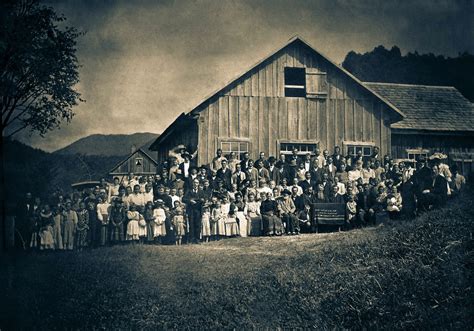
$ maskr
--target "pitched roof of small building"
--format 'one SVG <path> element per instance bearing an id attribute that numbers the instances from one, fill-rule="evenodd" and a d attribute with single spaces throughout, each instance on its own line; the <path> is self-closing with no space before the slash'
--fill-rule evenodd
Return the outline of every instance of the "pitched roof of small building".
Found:
<path id="1" fill-rule="evenodd" d="M 109 171 L 109 175 L 122 174 L 122 172 L 117 172 L 118 169 L 124 164 L 132 157 L 136 154 L 138 153 L 147 158 L 152 163 L 156 166 L 158 166 L 159 165 L 157 161 L 143 150 L 144 149 L 138 148 L 127 156 L 125 159 L 121 161 Z"/>
<path id="2" fill-rule="evenodd" d="M 405 117 L 400 121 L 392 124 L 391 127 L 395 129 L 423 130 L 440 131 L 474 131 L 474 104 L 464 97 L 456 88 L 449 86 L 433 86 L 370 82 L 363 83 L 387 100 L 404 113 Z"/>

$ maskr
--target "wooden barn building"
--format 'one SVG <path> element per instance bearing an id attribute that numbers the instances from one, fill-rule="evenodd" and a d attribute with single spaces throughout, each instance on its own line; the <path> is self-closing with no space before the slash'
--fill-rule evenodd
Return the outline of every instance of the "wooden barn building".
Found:
<path id="1" fill-rule="evenodd" d="M 188 113 L 181 114 L 149 148 L 158 153 L 158 161 L 163 161 L 174 146 L 184 143 L 191 151 L 198 150 L 197 164 L 208 164 L 215 155 L 216 149 L 221 148 L 224 154 L 234 151 L 238 155 L 248 151 L 252 158 L 257 158 L 259 152 L 265 152 L 267 156 L 277 156 L 281 153 L 291 153 L 292 148 L 297 148 L 301 154 L 314 151 L 316 147 L 333 152 L 334 146 L 340 146 L 343 154 L 352 153 L 358 149 L 362 150 L 364 155 L 371 155 L 373 146 L 379 146 L 381 155 L 395 153 L 395 157 L 408 157 L 406 150 L 399 153 L 399 149 L 425 149 L 424 144 L 410 142 L 409 125 L 415 122 L 417 109 L 410 108 L 410 102 L 403 103 L 401 98 L 396 98 L 394 93 L 389 92 L 388 85 L 364 83 L 320 53 L 299 37 L 295 37 L 285 45 L 209 96 Z M 423 131 L 421 127 L 414 130 Z M 408 98 L 413 97 L 410 91 Z M 399 93 L 404 98 L 405 93 Z"/>
<path id="2" fill-rule="evenodd" d="M 121 178 L 131 173 L 138 175 L 153 175 L 157 173 L 158 164 L 153 158 L 140 148 L 138 149 L 132 146 L 131 154 L 127 156 L 124 160 L 119 163 L 109 172 L 109 176 L 113 177 L 117 177 Z"/>
<path id="3" fill-rule="evenodd" d="M 430 86 L 386 83 L 364 83 L 369 87 L 394 105 L 406 115 L 402 120 L 391 125 L 391 155 L 395 158 L 402 158 L 417 159 L 421 156 L 425 157 L 435 152 L 441 152 L 448 155 L 451 161 L 458 164 L 458 168 L 462 173 L 467 174 L 474 171 L 474 105 L 468 100 L 454 87 L 444 86 Z"/>

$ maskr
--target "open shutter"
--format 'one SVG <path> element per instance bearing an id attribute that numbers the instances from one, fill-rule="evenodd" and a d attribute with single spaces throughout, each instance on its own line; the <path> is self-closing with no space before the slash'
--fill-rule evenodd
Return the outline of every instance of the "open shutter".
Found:
<path id="1" fill-rule="evenodd" d="M 316 69 L 306 68 L 306 93 L 307 98 L 326 98 L 328 93 L 327 74 L 324 72 L 320 72 Z"/>

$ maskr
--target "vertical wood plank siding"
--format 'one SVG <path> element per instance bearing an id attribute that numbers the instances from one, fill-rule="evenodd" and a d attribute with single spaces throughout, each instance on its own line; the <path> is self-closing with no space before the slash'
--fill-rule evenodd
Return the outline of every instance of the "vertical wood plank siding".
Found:
<path id="1" fill-rule="evenodd" d="M 345 141 L 357 141 L 373 143 L 381 148 L 381 153 L 388 153 L 390 148 L 389 109 L 356 83 L 336 69 L 323 58 L 300 43 L 293 43 L 275 54 L 225 88 L 211 101 L 199 111 L 199 133 L 196 137 L 195 145 L 199 146 L 198 162 L 205 165 L 211 161 L 220 142 L 224 139 L 249 141 L 251 158 L 256 158 L 260 151 L 276 156 L 279 151 L 278 140 L 310 141 L 319 142 L 321 149 L 329 149 L 331 154 L 335 145 L 343 146 Z M 284 67 L 305 67 L 327 73 L 328 87 L 328 98 L 318 99 L 284 97 L 284 69 Z M 180 141 L 180 135 L 186 136 L 186 132 L 177 132 L 178 137 L 174 141 Z"/>

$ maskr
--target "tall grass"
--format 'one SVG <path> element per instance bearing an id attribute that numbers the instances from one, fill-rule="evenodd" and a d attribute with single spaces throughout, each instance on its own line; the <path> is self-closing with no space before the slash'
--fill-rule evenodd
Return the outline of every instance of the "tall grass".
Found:
<path id="1" fill-rule="evenodd" d="M 473 250 L 473 195 L 467 195 L 452 202 L 449 207 L 427 213 L 412 222 L 402 221 L 381 226 L 348 232 L 273 238 L 252 238 L 232 239 L 200 245 L 180 246 L 120 246 L 81 252 L 21 255 L 2 260 L 0 275 L 0 328 L 81 328 L 85 329 L 174 328 L 238 329 L 247 328 L 319 328 L 465 329 L 474 327 L 473 316 L 472 269 L 474 265 Z"/>

